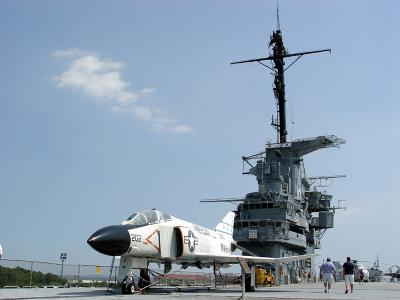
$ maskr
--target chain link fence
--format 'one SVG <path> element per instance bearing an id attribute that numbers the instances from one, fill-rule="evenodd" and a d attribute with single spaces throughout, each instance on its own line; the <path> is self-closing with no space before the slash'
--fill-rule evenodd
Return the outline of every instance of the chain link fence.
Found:
<path id="1" fill-rule="evenodd" d="M 77 286 L 90 284 L 91 285 L 96 285 L 108 281 L 111 271 L 111 281 L 115 282 L 118 271 L 118 267 L 113 267 L 105 265 L 72 264 L 25 260 L 0 259 L 0 286 L 50 286 L 65 285 L 65 284 Z"/>
<path id="2" fill-rule="evenodd" d="M 110 278 L 111 286 L 117 286 L 118 266 L 102 265 L 76 264 L 59 263 L 27 260 L 0 259 L 0 287 L 33 287 L 76 286 L 76 287 L 89 286 L 103 287 L 108 286 Z M 180 287 L 201 286 L 213 286 L 240 285 L 240 274 L 234 273 L 220 273 L 216 274 L 203 272 L 190 272 L 182 269 L 166 274 L 161 269 L 149 269 L 149 273 L 151 278 L 152 286 L 176 286 Z M 137 281 L 139 278 L 139 269 L 133 269 L 133 274 Z"/>

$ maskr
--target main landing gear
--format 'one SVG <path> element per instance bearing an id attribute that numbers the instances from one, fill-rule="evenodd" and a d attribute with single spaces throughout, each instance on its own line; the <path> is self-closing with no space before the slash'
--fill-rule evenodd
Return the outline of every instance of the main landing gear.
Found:
<path id="1" fill-rule="evenodd" d="M 147 268 L 144 268 L 140 269 L 140 276 L 138 280 L 137 286 L 136 288 L 134 278 L 132 273 L 128 275 L 123 279 L 121 289 L 122 287 L 122 294 L 134 294 L 136 290 L 141 291 L 148 287 L 150 284 L 150 279 L 149 272 Z"/>
<path id="2" fill-rule="evenodd" d="M 145 268 L 141 268 L 143 269 L 140 269 L 140 277 L 138 282 L 138 286 L 140 289 L 144 289 L 148 286 L 150 285 L 150 281 L 149 270 Z"/>

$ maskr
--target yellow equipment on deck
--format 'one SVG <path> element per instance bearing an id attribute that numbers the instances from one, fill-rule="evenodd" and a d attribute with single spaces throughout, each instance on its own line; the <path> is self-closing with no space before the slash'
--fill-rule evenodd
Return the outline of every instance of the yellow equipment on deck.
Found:
<path id="1" fill-rule="evenodd" d="M 270 269 L 266 268 L 259 267 L 255 267 L 255 273 L 256 285 L 258 286 L 267 285 L 271 286 L 275 285 L 274 275 L 272 273 Z"/>

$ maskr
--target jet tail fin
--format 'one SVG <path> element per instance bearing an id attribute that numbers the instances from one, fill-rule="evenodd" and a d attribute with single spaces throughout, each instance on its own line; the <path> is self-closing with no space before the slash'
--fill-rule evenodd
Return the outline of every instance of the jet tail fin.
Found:
<path id="1" fill-rule="evenodd" d="M 233 232 L 233 228 L 234 222 L 235 213 L 231 211 L 230 210 L 225 216 L 217 225 L 214 230 L 232 236 Z"/>

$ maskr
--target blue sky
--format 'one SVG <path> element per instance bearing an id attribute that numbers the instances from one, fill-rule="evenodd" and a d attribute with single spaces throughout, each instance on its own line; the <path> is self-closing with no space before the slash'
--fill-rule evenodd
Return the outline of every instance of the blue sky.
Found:
<path id="1" fill-rule="evenodd" d="M 110 259 L 94 252 L 86 243 L 88 236 L 101 226 L 118 223 L 132 212 L 153 207 L 211 228 L 232 206 L 199 204 L 199 200 L 206 198 L 239 197 L 257 189 L 255 177 L 241 175 L 241 156 L 260 152 L 266 139 L 275 139 L 275 134 L 268 124 L 275 108 L 269 71 L 257 65 L 230 66 L 231 61 L 266 56 L 269 35 L 275 27 L 276 1 L 0 1 L 0 8 L 0 220 L 0 238 L 6 257 L 57 261 L 61 252 L 67 252 L 70 263 L 108 263 Z M 399 2 L 392 1 L 280 1 L 281 25 L 288 52 L 332 48 L 332 53 L 303 57 L 286 75 L 288 105 L 289 135 L 291 139 L 334 133 L 348 142 L 340 149 L 323 150 L 305 157 L 307 175 L 347 174 L 347 178 L 337 180 L 329 190 L 337 199 L 346 199 L 347 211 L 337 212 L 334 229 L 327 232 L 322 242 L 321 259 L 327 255 L 341 260 L 348 255 L 370 261 L 378 254 L 382 262 L 398 264 L 400 260 L 398 232 L 399 198 L 399 107 Z"/>

